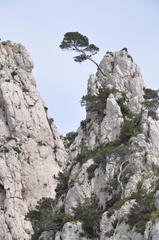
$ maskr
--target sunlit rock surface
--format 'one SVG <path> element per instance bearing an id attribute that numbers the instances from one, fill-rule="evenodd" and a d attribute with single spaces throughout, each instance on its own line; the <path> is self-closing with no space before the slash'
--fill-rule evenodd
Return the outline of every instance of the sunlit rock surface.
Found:
<path id="1" fill-rule="evenodd" d="M 0 43 L 0 129 L 0 193 L 0 239 L 11 240 L 23 240 L 31 239 L 32 229 L 30 222 L 25 220 L 25 216 L 29 208 L 35 205 L 40 198 L 45 197 L 55 197 L 56 180 L 53 178 L 65 166 L 66 154 L 63 144 L 56 129 L 48 117 L 46 108 L 37 91 L 35 81 L 32 75 L 33 64 L 26 50 L 21 44 L 16 44 L 9 41 Z"/>

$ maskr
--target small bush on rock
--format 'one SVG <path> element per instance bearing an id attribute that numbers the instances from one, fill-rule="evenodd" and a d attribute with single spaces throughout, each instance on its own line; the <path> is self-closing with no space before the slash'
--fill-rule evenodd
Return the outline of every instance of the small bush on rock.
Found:
<path id="1" fill-rule="evenodd" d="M 65 137 L 65 138 L 68 142 L 68 147 L 73 143 L 75 139 L 78 134 L 79 133 L 73 131 L 68 133 L 67 133 Z"/>
<path id="2" fill-rule="evenodd" d="M 158 120 L 158 117 L 157 110 L 159 107 L 159 90 L 153 90 L 148 88 L 144 88 L 144 94 L 145 92 L 144 97 L 145 101 L 143 102 L 144 106 L 148 109 L 148 116 L 151 116 L 152 118 L 153 119 Z"/>
<path id="3" fill-rule="evenodd" d="M 58 178 L 57 176 L 57 180 L 60 182 L 57 184 L 56 190 L 55 188 L 56 193 L 56 197 L 58 198 L 62 195 L 66 193 L 67 193 L 68 189 L 68 185 L 69 177 L 70 174 L 67 172 L 62 172 L 64 173 L 59 173 Z"/>
<path id="4" fill-rule="evenodd" d="M 81 104 L 82 106 L 86 106 L 88 111 L 97 112 L 99 114 L 103 114 L 103 112 L 106 106 L 106 101 L 108 97 L 111 94 L 109 93 L 113 93 L 115 92 L 115 88 L 111 88 L 106 86 L 100 88 L 98 93 L 99 94 L 95 95 L 88 94 L 82 97 Z"/>
<path id="5" fill-rule="evenodd" d="M 34 232 L 34 233 L 32 236 L 32 240 L 38 240 L 42 232 L 51 230 L 55 233 L 60 230 L 61 230 L 63 226 L 66 222 L 70 222 L 73 221 L 73 216 L 70 215 L 63 212 L 58 212 L 54 210 L 55 204 L 54 200 L 50 198 L 42 198 L 38 203 L 35 209 L 34 210 L 30 210 L 26 217 L 26 219 L 30 220 L 31 221 Z"/>
<path id="6" fill-rule="evenodd" d="M 141 132 L 140 124 L 140 120 L 141 116 L 140 114 L 136 115 L 135 115 L 131 118 L 125 118 L 121 128 L 121 133 L 120 138 L 121 142 L 126 143 L 127 143 L 130 138 L 134 136 L 135 136 Z"/>
<path id="7" fill-rule="evenodd" d="M 117 102 L 120 107 L 122 113 L 124 117 L 127 116 L 131 115 L 130 114 L 130 111 L 127 106 L 126 103 L 126 95 L 124 94 L 119 98 L 118 97 Z"/>
<path id="8" fill-rule="evenodd" d="M 89 237 L 96 237 L 98 236 L 97 231 L 98 233 L 99 224 L 101 217 L 101 213 L 98 208 L 98 206 L 95 200 L 93 199 L 89 199 L 85 201 L 86 202 L 82 204 L 78 204 L 77 208 L 74 209 L 75 219 L 82 222 L 82 227 L 85 232 L 88 236 Z"/>
<path id="9" fill-rule="evenodd" d="M 128 216 L 128 222 L 127 222 L 130 226 L 131 228 L 135 227 L 136 231 L 142 234 L 144 234 L 146 223 L 151 220 L 153 221 L 154 219 L 159 218 L 159 211 L 157 210 L 156 209 L 154 202 L 154 191 L 150 192 L 147 192 L 142 185 L 142 184 L 140 181 L 137 187 L 137 192 L 132 193 L 130 199 L 136 199 L 136 203 L 137 203 L 131 210 Z"/>

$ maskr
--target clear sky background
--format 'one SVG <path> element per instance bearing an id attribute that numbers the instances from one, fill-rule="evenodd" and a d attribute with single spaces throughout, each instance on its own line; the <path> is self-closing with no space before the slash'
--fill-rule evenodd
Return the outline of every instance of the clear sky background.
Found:
<path id="1" fill-rule="evenodd" d="M 62 40 L 64 33 L 71 31 L 77 31 L 89 37 L 90 41 L 100 47 L 100 53 L 94 58 L 99 62 L 107 50 L 114 51 L 127 47 L 135 62 L 140 65 L 142 73 L 146 86 L 157 89 L 159 88 L 159 0 L 57 0 L 0 0 L 0 37 L 4 40 L 10 40 L 21 43 L 26 46 L 34 62 L 35 67 L 33 73 L 36 79 L 39 91 L 49 108 L 49 115 L 54 118 L 56 124 L 61 134 L 71 131 L 76 130 L 81 120 L 85 118 L 85 111 L 80 105 L 80 99 L 86 93 L 87 81 L 89 74 L 96 72 L 96 67 L 89 62 L 81 64 L 75 63 L 72 58 L 73 54 L 61 51 L 58 46 Z"/>

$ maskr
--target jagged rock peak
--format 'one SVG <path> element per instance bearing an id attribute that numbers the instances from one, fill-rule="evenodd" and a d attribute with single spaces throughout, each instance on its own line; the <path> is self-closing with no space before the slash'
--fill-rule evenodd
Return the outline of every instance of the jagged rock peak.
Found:
<path id="1" fill-rule="evenodd" d="M 62 211 L 63 220 L 67 215 L 67 222 L 63 221 L 59 229 L 56 227 L 52 230 L 43 232 L 41 236 L 44 240 L 49 240 L 52 238 L 56 240 L 131 240 L 147 240 L 151 239 L 155 240 L 159 239 L 159 144 L 159 121 L 156 113 L 156 109 L 159 105 L 159 98 L 157 92 L 151 89 L 143 89 L 143 81 L 138 67 L 128 53 L 127 49 L 122 49 L 121 51 L 113 53 L 109 52 L 106 54 L 100 65 L 104 73 L 103 76 L 99 70 L 96 75 L 91 76 L 88 83 L 88 94 L 82 98 L 82 104 L 86 105 L 87 114 L 86 119 L 82 121 L 74 140 L 70 147 L 69 159 L 69 163 L 61 177 L 60 184 L 57 189 L 57 200 L 56 211 Z M 52 219 L 54 227 L 56 222 L 56 215 Z"/>
<path id="2" fill-rule="evenodd" d="M 107 52 L 99 65 L 100 68 L 104 74 L 103 75 L 99 69 L 95 75 L 90 75 L 88 80 L 87 95 L 82 97 L 82 104 L 86 106 L 86 119 L 81 122 L 81 126 L 78 130 L 79 133 L 72 147 L 75 150 L 78 145 L 82 138 L 88 147 L 93 148 L 99 144 L 106 141 L 108 142 L 117 140 L 119 138 L 121 129 L 121 124 L 123 123 L 125 114 L 129 113 L 134 114 L 140 114 L 143 107 L 144 84 L 140 70 L 138 66 L 134 62 L 132 58 L 128 53 L 126 48 L 116 52 Z"/>
<path id="3" fill-rule="evenodd" d="M 88 93 L 90 93 L 93 95 L 98 93 L 99 89 L 103 86 L 107 86 L 114 87 L 120 92 L 125 94 L 128 99 L 128 104 L 129 110 L 130 108 L 132 112 L 139 112 L 141 108 L 141 103 L 143 100 L 143 90 L 144 84 L 141 73 L 140 74 L 140 69 L 138 65 L 134 63 L 133 58 L 129 54 L 126 48 L 123 48 L 122 50 L 114 52 L 107 52 L 106 54 L 99 65 L 99 66 L 102 70 L 104 74 L 104 77 L 99 70 L 96 75 L 91 75 L 88 82 Z"/>
<path id="4" fill-rule="evenodd" d="M 0 43 L 0 130 L 0 217 L 0 239 L 9 240 L 27 240 L 31 239 L 32 229 L 30 222 L 25 219 L 27 213 L 29 208 L 35 206 L 38 200 L 44 197 L 49 197 L 54 198 L 57 181 L 54 177 L 64 168 L 67 155 L 62 141 L 52 119 L 48 119 L 47 108 L 37 92 L 35 80 L 32 75 L 33 64 L 25 48 L 21 44 L 17 44 L 10 41 Z"/>

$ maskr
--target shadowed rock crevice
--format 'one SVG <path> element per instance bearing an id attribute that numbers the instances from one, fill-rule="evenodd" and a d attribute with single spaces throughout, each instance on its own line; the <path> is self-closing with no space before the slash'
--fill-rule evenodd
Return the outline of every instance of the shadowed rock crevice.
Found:
<path id="1" fill-rule="evenodd" d="M 6 192 L 3 185 L 1 183 L 0 186 L 0 210 L 4 210 L 6 196 Z"/>

